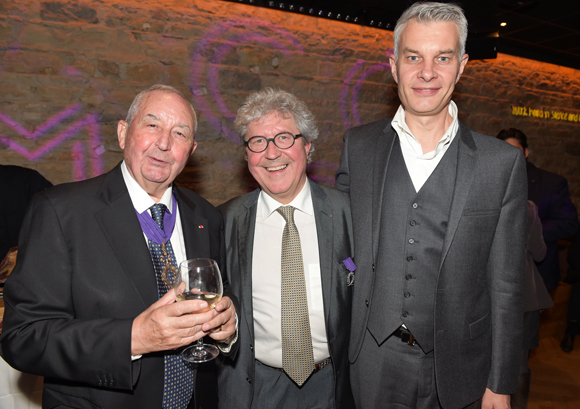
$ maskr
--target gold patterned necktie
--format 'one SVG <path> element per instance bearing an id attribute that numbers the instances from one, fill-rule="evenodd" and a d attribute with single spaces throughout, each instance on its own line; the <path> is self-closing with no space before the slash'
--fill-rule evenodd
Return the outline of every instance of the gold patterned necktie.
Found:
<path id="1" fill-rule="evenodd" d="M 190 364 L 183 361 L 179 352 L 177 351 L 170 352 L 166 350 L 164 358 L 164 376 L 163 409 L 183 409 L 187 408 L 192 397 L 194 385 L 193 370 Z M 172 246 L 170 241 L 161 245 L 150 240 L 148 242 L 154 265 L 157 282 L 159 297 L 161 298 L 170 288 L 163 279 L 162 274 L 163 268 L 167 262 L 172 263 L 176 268 L 177 266 Z M 166 208 L 163 204 L 157 203 L 150 208 L 152 216 L 159 227 L 163 230 L 163 218 Z"/>
<path id="2" fill-rule="evenodd" d="M 304 272 L 302 254 L 299 233 L 294 222 L 294 206 L 282 206 L 276 210 L 284 217 L 286 224 L 283 231 L 282 242 L 281 271 L 282 346 L 283 358 L 283 369 L 294 382 L 301 387 L 315 368 L 313 354 Z"/>

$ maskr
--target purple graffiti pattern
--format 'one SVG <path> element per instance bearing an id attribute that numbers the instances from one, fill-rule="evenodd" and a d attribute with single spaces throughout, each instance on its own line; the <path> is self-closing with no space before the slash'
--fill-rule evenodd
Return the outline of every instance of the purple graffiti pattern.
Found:
<path id="1" fill-rule="evenodd" d="M 99 147 L 101 144 L 99 133 L 98 116 L 96 113 L 86 115 L 52 138 L 48 140 L 35 150 L 31 150 L 5 135 L 0 134 L 0 142 L 15 152 L 31 161 L 36 161 L 54 149 L 65 141 L 70 139 L 84 128 L 87 128 L 89 136 L 89 141 L 91 165 L 91 176 L 95 176 L 103 173 L 102 163 L 99 157 Z M 22 125 L 3 113 L 0 113 L 0 120 L 26 139 L 31 140 L 37 140 L 66 119 L 79 112 L 83 107 L 79 104 L 73 104 L 50 118 L 41 125 L 33 132 L 28 131 Z M 81 142 L 75 142 L 73 146 L 72 157 L 73 155 L 73 169 L 75 180 L 81 180 L 87 177 L 84 171 L 86 163 L 83 155 L 78 155 L 79 149 L 74 147 Z"/>
<path id="2" fill-rule="evenodd" d="M 191 60 L 191 85 L 192 89 L 204 83 L 204 70 L 208 71 L 206 75 L 208 92 L 217 106 L 219 113 L 213 110 L 207 97 L 201 96 L 196 98 L 199 109 L 210 124 L 216 131 L 223 134 L 229 140 L 236 143 L 240 140 L 238 135 L 231 127 L 231 123 L 235 118 L 235 114 L 231 112 L 219 90 L 219 70 L 226 55 L 237 46 L 247 44 L 261 43 L 272 47 L 289 57 L 293 50 L 300 53 L 304 53 L 304 48 L 300 41 L 291 33 L 285 29 L 274 25 L 269 22 L 255 19 L 241 19 L 239 20 L 229 20 L 216 24 L 213 28 L 209 29 L 202 39 L 195 47 Z M 254 31 L 242 34 L 232 34 L 228 35 L 228 31 L 238 28 L 245 28 L 250 27 Z M 228 123 L 225 127 L 221 118 L 225 118 Z M 264 34 L 257 32 L 263 30 Z"/>

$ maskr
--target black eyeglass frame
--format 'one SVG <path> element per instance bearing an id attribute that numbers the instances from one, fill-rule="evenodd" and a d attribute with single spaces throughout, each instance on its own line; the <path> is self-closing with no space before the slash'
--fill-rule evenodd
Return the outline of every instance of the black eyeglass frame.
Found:
<path id="1" fill-rule="evenodd" d="M 265 151 L 268 147 L 270 142 L 273 142 L 275 146 L 279 149 L 285 150 L 290 148 L 294 145 L 297 138 L 303 137 L 303 134 L 297 134 L 295 135 L 290 132 L 285 131 L 277 134 L 272 138 L 267 138 L 263 136 L 257 135 L 250 138 L 246 141 L 244 141 L 245 146 L 251 151 L 255 153 L 260 153 Z M 249 147 L 250 141 L 256 138 L 262 138 L 266 140 L 266 144 L 264 150 L 256 151 Z M 276 142 L 277 137 L 284 134 L 284 135 L 288 135 L 293 137 L 292 144 L 287 147 L 280 147 Z"/>

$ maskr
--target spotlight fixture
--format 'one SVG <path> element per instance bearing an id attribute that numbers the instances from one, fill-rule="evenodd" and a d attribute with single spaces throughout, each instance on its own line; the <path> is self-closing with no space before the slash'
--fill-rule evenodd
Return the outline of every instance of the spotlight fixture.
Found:
<path id="1" fill-rule="evenodd" d="M 283 1 L 277 0 L 223 0 L 232 2 L 250 4 L 255 6 L 280 10 L 306 15 L 314 16 L 334 20 L 357 24 L 383 29 L 390 29 L 395 25 L 388 22 L 376 21 L 376 15 L 374 20 L 364 11 L 354 15 L 349 13 L 349 9 L 342 9 L 338 6 L 335 8 L 330 9 L 331 6 L 320 8 L 313 4 L 309 7 L 304 4 L 305 0 L 287 0 Z"/>

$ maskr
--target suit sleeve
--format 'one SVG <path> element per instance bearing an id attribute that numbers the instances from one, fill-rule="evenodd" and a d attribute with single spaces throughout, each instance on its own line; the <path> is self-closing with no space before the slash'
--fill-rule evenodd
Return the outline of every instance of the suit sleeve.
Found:
<path id="1" fill-rule="evenodd" d="M 492 345 L 491 369 L 488 379 L 487 387 L 496 393 L 505 394 L 512 394 L 515 390 L 519 373 L 519 363 L 521 351 L 523 326 L 523 284 L 525 264 L 527 185 L 525 164 L 522 153 L 518 152 L 514 160 L 505 192 L 488 263 L 488 285 L 490 289 L 492 323 L 491 327 Z"/>
<path id="2" fill-rule="evenodd" d="M 23 224 L 16 267 L 5 286 L 5 312 L 3 333 L 1 340 L 1 355 L 13 367 L 22 371 L 68 381 L 80 382 L 97 387 L 110 387 L 116 389 L 133 389 L 132 368 L 140 366 L 132 364 L 130 347 L 132 319 L 75 319 L 75 298 L 73 290 L 75 275 L 74 244 L 65 236 L 56 211 L 47 195 L 43 192 L 35 196 Z"/>
<path id="3" fill-rule="evenodd" d="M 577 210 L 571 200 L 567 181 L 564 177 L 560 177 L 551 194 L 548 211 L 548 216 L 542 220 L 542 224 L 544 239 L 548 242 L 554 242 L 561 239 L 573 236 L 577 232 L 579 227 Z"/>
<path id="4" fill-rule="evenodd" d="M 547 247 L 544 241 L 542 233 L 542 226 L 537 213 L 537 207 L 533 202 L 528 200 L 528 214 L 527 219 L 528 225 L 527 250 L 531 255 L 535 262 L 541 262 L 546 255 Z"/>

